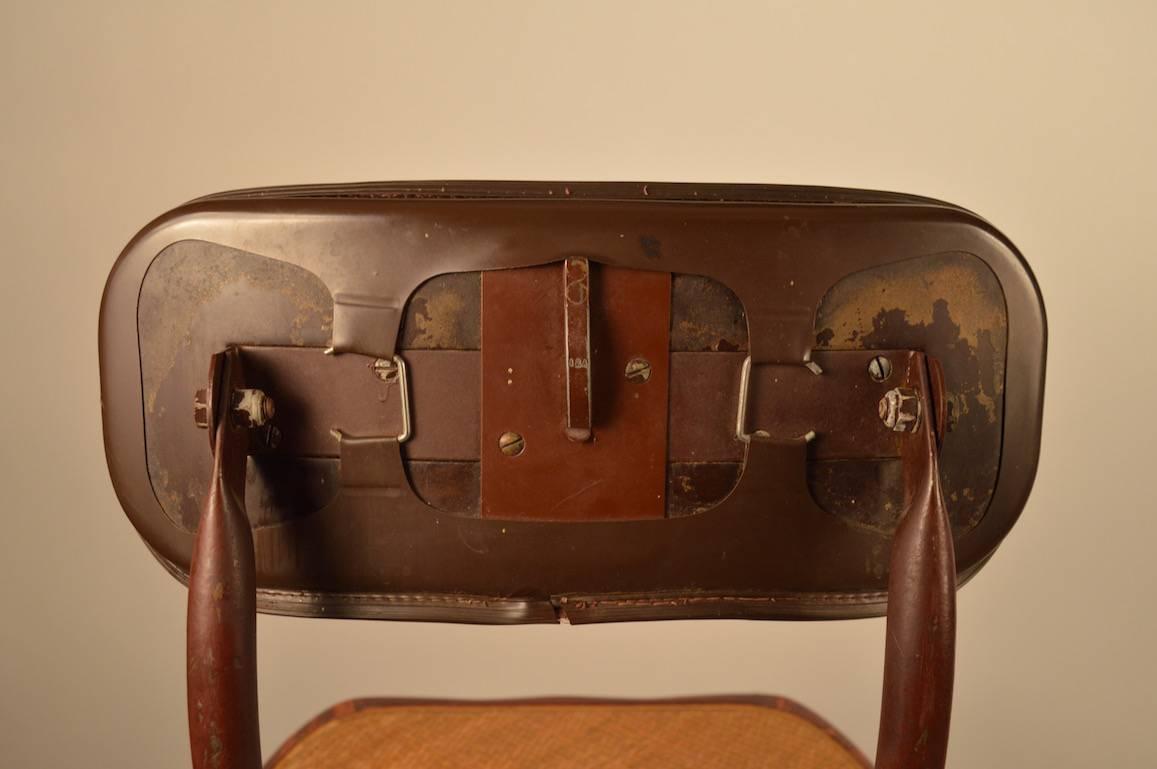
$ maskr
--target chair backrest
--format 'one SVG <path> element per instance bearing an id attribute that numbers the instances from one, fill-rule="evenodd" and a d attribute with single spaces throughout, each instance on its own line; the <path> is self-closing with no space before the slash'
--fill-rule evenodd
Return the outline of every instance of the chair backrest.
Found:
<path id="1" fill-rule="evenodd" d="M 983 565 L 1016 520 L 1030 490 L 1038 454 L 1045 342 L 1043 306 L 1030 272 L 1011 244 L 985 221 L 957 207 L 913 196 L 815 188 L 650 184 L 459 183 L 286 188 L 229 193 L 192 202 L 154 221 L 129 244 L 109 278 L 100 317 L 102 391 L 109 470 L 126 511 L 158 559 L 178 578 L 190 580 L 190 687 L 252 727 L 236 731 L 235 753 L 252 753 L 257 709 L 250 674 L 215 669 L 211 660 L 250 656 L 253 609 L 308 615 L 508 623 L 713 617 L 838 618 L 889 612 L 889 648 L 881 761 L 927 743 L 927 724 L 946 739 L 947 709 L 925 707 L 950 697 L 954 588 Z"/>
<path id="2" fill-rule="evenodd" d="M 209 356 L 238 345 L 249 380 L 271 398 L 278 412 L 253 440 L 244 500 L 254 529 L 260 609 L 318 616 L 401 617 L 481 622 L 584 621 L 702 616 L 844 617 L 883 612 L 890 540 L 903 508 L 898 435 L 882 425 L 877 404 L 900 380 L 910 351 L 924 352 L 937 366 L 936 404 L 945 423 L 940 461 L 962 580 L 981 567 L 1016 520 L 1032 482 L 1039 438 L 1044 346 L 1043 309 L 1030 274 L 1010 243 L 983 221 L 955 207 L 909 196 L 804 188 L 678 185 L 477 183 L 294 188 L 233 193 L 196 201 L 152 222 L 128 247 L 110 276 L 101 315 L 102 382 L 109 466 L 126 511 L 156 556 L 179 578 L 187 576 L 196 525 L 212 465 L 205 434 L 194 422 L 189 403 L 206 386 Z M 568 439 L 571 419 L 589 421 L 590 440 Z M 408 368 L 408 382 L 397 381 L 395 356 Z"/>

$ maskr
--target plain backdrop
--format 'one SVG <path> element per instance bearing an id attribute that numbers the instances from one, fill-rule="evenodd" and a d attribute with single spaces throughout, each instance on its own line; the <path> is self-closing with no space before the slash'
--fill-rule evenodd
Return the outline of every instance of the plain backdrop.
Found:
<path id="1" fill-rule="evenodd" d="M 187 767 L 184 693 L 184 591 L 150 556 L 119 508 L 107 476 L 101 435 L 95 324 L 104 280 L 121 247 L 152 217 L 194 196 L 235 187 L 288 183 L 455 178 L 768 182 L 858 186 L 923 194 L 959 203 L 990 219 L 1018 244 L 1039 278 L 1051 325 L 1043 451 L 1036 487 L 1020 522 L 987 568 L 961 592 L 957 684 L 949 765 L 956 768 L 1155 767 L 1157 508 L 1152 499 L 1155 310 L 1154 212 L 1157 208 L 1157 11 L 1152 3 L 421 3 L 121 3 L 3 3 L 0 13 L 0 426 L 0 767 Z M 483 698 L 554 694 L 640 696 L 749 692 L 789 694 L 828 717 L 870 753 L 874 750 L 883 646 L 883 620 L 830 623 L 676 622 L 610 626 L 501 628 L 263 618 L 259 622 L 261 720 L 266 754 L 316 711 L 355 694 Z"/>

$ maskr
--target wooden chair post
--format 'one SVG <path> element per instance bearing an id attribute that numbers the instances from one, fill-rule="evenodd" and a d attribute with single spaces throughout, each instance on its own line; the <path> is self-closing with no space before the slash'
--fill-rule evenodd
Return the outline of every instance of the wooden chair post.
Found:
<path id="1" fill-rule="evenodd" d="M 235 348 L 214 356 L 207 406 L 214 460 L 211 482 L 194 543 L 189 583 L 187 626 L 187 687 L 190 742 L 194 769 L 259 769 L 261 765 L 256 674 L 256 611 L 253 539 L 243 500 L 247 451 L 248 425 L 234 417 L 232 399 L 241 384 L 240 358 Z"/>
<path id="2" fill-rule="evenodd" d="M 936 429 L 927 387 L 912 387 L 922 414 L 915 431 L 901 439 L 907 512 L 896 533 L 891 553 L 882 710 L 875 769 L 944 769 L 953 689 L 956 606 L 956 574 L 953 538 L 940 483 Z"/>

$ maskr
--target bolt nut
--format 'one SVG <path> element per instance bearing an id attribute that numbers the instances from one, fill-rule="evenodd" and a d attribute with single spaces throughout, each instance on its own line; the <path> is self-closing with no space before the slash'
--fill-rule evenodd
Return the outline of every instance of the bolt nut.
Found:
<path id="1" fill-rule="evenodd" d="M 868 372 L 870 377 L 877 382 L 884 382 L 891 376 L 892 370 L 892 364 L 889 358 L 881 355 L 872 358 L 868 365 Z"/>
<path id="2" fill-rule="evenodd" d="M 253 389 L 238 389 L 233 392 L 232 409 L 235 420 L 239 426 L 252 428 L 263 426 L 272 419 L 275 413 L 274 401 L 261 390 Z"/>
<path id="3" fill-rule="evenodd" d="M 921 415 L 921 405 L 917 394 L 914 390 L 907 388 L 894 388 L 886 393 L 879 403 L 879 415 L 885 426 L 890 429 L 897 432 L 914 432 L 918 429 Z"/>
<path id="4" fill-rule="evenodd" d="M 627 364 L 625 370 L 625 375 L 628 380 L 633 383 L 640 384 L 648 381 L 651 375 L 651 364 L 645 359 L 636 357 L 630 360 Z"/>
<path id="5" fill-rule="evenodd" d="M 209 419 L 207 397 L 207 389 L 200 389 L 195 392 L 193 404 L 193 414 L 195 426 L 201 429 L 207 429 L 209 425 Z"/>
<path id="6" fill-rule="evenodd" d="M 520 455 L 525 450 L 525 442 L 523 438 L 520 434 L 513 432 L 504 432 L 499 439 L 499 447 L 501 452 L 505 455 L 511 457 Z"/>

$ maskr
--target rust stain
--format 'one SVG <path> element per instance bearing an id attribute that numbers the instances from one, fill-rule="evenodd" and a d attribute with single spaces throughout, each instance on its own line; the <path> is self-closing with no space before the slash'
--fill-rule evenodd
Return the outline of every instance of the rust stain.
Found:
<path id="1" fill-rule="evenodd" d="M 155 410 L 159 390 L 182 355 L 192 346 L 195 333 L 202 330 L 207 316 L 222 304 L 245 302 L 256 308 L 275 310 L 285 319 L 289 345 L 324 344 L 332 327 L 332 298 L 320 278 L 297 266 L 277 260 L 224 247 L 197 242 L 179 242 L 165 249 L 150 266 L 143 282 L 138 308 L 142 371 L 146 408 L 151 415 Z"/>
<path id="2" fill-rule="evenodd" d="M 329 343 L 332 326 L 332 297 L 319 277 L 289 263 L 209 243 L 189 241 L 172 245 L 159 254 L 146 273 L 139 298 L 137 320 L 140 343 L 148 470 L 156 496 L 168 518 L 192 532 L 199 517 L 199 501 L 207 484 L 211 466 L 205 433 L 193 429 L 193 392 L 205 386 L 209 356 L 232 342 L 323 346 Z M 280 329 L 278 338 L 269 338 L 269 328 Z M 188 456 L 200 456 L 199 462 L 189 463 Z"/>
<path id="3" fill-rule="evenodd" d="M 748 332 L 745 312 L 741 303 L 732 291 L 720 283 L 705 277 L 681 274 L 673 276 L 671 314 L 670 349 L 674 351 L 739 351 L 748 349 Z"/>
<path id="4" fill-rule="evenodd" d="M 991 421 L 997 418 L 996 402 L 1003 392 L 1007 322 L 1003 295 L 995 276 L 977 258 L 966 255 L 945 255 L 922 260 L 925 269 L 913 269 L 905 262 L 859 273 L 840 282 L 824 299 L 817 317 L 817 347 L 834 350 L 880 348 L 881 337 L 912 336 L 949 340 L 973 358 L 976 369 L 970 393 Z M 961 413 L 968 413 L 971 404 L 965 399 L 955 403 Z"/>
<path id="5" fill-rule="evenodd" d="M 451 292 L 444 292 L 428 297 L 425 302 L 424 312 L 418 312 L 415 316 L 417 331 L 415 338 L 415 344 L 420 347 L 438 349 L 452 345 L 454 340 L 454 325 L 448 320 L 462 311 L 464 304 L 462 298 Z"/>
<path id="6" fill-rule="evenodd" d="M 440 275 L 422 284 L 409 299 L 406 307 L 401 333 L 401 349 L 414 349 L 480 350 L 481 332 L 481 272 L 469 272 Z"/>
<path id="7" fill-rule="evenodd" d="M 823 350 L 920 349 L 935 357 L 943 365 L 948 429 L 941 455 L 941 473 L 952 521 L 958 531 L 967 531 L 979 523 L 987 509 L 995 484 L 1000 447 L 1008 331 L 1006 303 L 998 279 L 981 260 L 966 253 L 948 253 L 898 262 L 846 276 L 829 290 L 816 312 L 816 347 Z M 881 476 L 866 505 L 852 506 L 837 488 L 830 488 L 831 480 L 813 485 L 813 492 L 821 506 L 854 524 L 889 530 L 901 512 L 899 503 L 889 510 L 879 504 L 890 496 L 894 481 Z M 876 510 L 865 518 L 865 510 Z"/>

